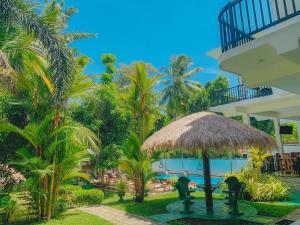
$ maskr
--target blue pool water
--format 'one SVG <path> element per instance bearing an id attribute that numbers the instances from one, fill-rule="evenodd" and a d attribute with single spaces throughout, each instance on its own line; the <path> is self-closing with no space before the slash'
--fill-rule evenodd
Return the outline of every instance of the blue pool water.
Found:
<path id="1" fill-rule="evenodd" d="M 204 184 L 204 178 L 201 176 L 186 176 L 192 181 L 190 182 L 195 182 L 200 184 Z M 181 176 L 179 175 L 171 174 L 165 175 L 167 174 L 161 174 L 157 176 L 157 178 L 162 180 L 167 179 L 174 177 L 178 178 Z M 214 185 L 216 185 L 223 181 L 224 179 L 221 177 L 212 177 L 211 179 L 211 183 Z"/>
<path id="2" fill-rule="evenodd" d="M 152 166 L 154 171 L 162 174 L 157 177 L 163 179 L 167 179 L 175 176 L 177 177 L 181 175 L 186 171 L 190 180 L 193 182 L 196 182 L 202 184 L 204 183 L 203 176 L 203 168 L 202 161 L 198 159 L 163 159 L 156 162 Z M 212 184 L 217 184 L 222 181 L 225 174 L 229 172 L 239 172 L 247 163 L 247 159 L 237 158 L 239 159 L 211 159 L 210 162 L 211 171 L 212 179 Z M 168 171 L 168 174 L 165 172 Z"/>

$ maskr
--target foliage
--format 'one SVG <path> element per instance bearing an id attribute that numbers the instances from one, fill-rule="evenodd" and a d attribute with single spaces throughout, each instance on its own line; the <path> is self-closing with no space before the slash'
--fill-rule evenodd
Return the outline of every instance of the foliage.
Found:
<path id="1" fill-rule="evenodd" d="M 87 190 L 82 189 L 80 190 L 73 191 L 73 193 L 75 197 L 75 201 L 77 205 L 96 205 L 101 204 L 102 201 L 104 197 L 104 193 L 100 190 L 95 189 Z"/>
<path id="2" fill-rule="evenodd" d="M 210 107 L 210 104 L 208 92 L 204 89 L 200 89 L 196 94 L 191 96 L 191 98 L 189 98 L 188 103 L 187 109 L 187 113 L 194 113 L 202 111 L 209 111 Z"/>
<path id="3" fill-rule="evenodd" d="M 226 174 L 225 177 L 232 176 L 236 176 L 240 181 L 245 183 L 246 187 L 244 193 L 244 198 L 248 200 L 255 201 L 265 201 L 263 202 L 272 201 L 281 201 L 286 200 L 290 198 L 290 194 L 288 185 L 280 180 L 276 177 L 272 175 L 266 174 L 262 174 L 261 171 L 263 164 L 264 160 L 270 155 L 263 151 L 259 151 L 258 149 L 252 148 L 249 153 L 250 153 L 250 160 L 249 164 L 238 173 Z"/>
<path id="4" fill-rule="evenodd" d="M 126 183 L 121 179 L 117 184 L 116 187 L 118 195 L 120 199 L 120 201 L 123 201 L 124 196 L 125 196 L 128 189 L 128 187 Z"/>
<path id="5" fill-rule="evenodd" d="M 175 56 L 171 59 L 170 68 L 162 68 L 163 72 L 169 77 L 164 82 L 166 86 L 162 91 L 161 95 L 162 93 L 161 103 L 167 103 L 167 110 L 170 116 L 174 119 L 181 115 L 185 115 L 187 112 L 187 105 L 189 98 L 195 91 L 199 91 L 201 86 L 198 82 L 188 79 L 197 73 L 198 73 L 202 70 L 199 68 L 190 68 L 192 65 L 192 59 L 185 55 L 178 55 L 180 56 Z"/>
<path id="6" fill-rule="evenodd" d="M 208 94 L 212 93 L 213 91 L 217 91 L 229 88 L 229 81 L 227 77 L 223 76 L 218 76 L 214 81 L 210 81 L 205 84 L 205 88 Z"/>
<path id="7" fill-rule="evenodd" d="M 275 137 L 275 133 L 274 122 L 273 120 L 265 120 L 259 121 L 254 118 L 255 117 L 250 117 L 250 121 L 251 125 L 252 126 L 258 129 L 263 131 L 272 136 Z"/>
<path id="8" fill-rule="evenodd" d="M 101 150 L 99 153 L 92 156 L 92 161 L 93 169 L 96 173 L 97 178 L 104 182 L 104 175 L 106 170 L 116 168 L 120 157 L 120 148 L 129 134 L 129 129 L 131 125 L 132 116 L 129 110 L 122 108 L 117 87 L 112 79 L 114 75 L 116 58 L 113 54 L 109 54 L 102 55 L 102 60 L 107 69 L 106 73 L 102 75 L 102 83 L 92 93 L 97 100 L 95 101 L 92 99 L 83 101 L 79 104 L 73 104 L 71 108 L 72 117 L 83 124 L 88 127 L 96 133 L 99 139 L 101 139 Z M 103 80 L 106 75 L 110 75 L 110 79 Z"/>
<path id="9" fill-rule="evenodd" d="M 33 4 L 26 1 L 18 0 L 14 1 L 6 0 L 0 1 L 0 10 L 1 26 L 2 30 L 9 30 L 19 26 L 28 34 L 34 37 L 42 46 L 49 61 L 49 71 L 55 83 L 55 98 L 58 102 L 68 87 L 68 84 L 72 78 L 72 73 L 74 69 L 74 61 L 71 52 L 64 41 L 61 40 L 55 31 L 59 28 L 52 25 L 59 20 L 47 21 L 46 17 L 43 19 L 39 16 Z M 3 42 L 6 42 L 5 38 Z M 5 34 L 1 32 L 2 35 Z"/>
<path id="10" fill-rule="evenodd" d="M 61 199 L 65 202 L 62 202 L 68 206 L 67 208 L 74 206 L 90 205 L 94 205 L 101 204 L 102 200 L 104 199 L 104 195 L 103 191 L 94 188 L 92 189 L 87 189 L 77 185 L 63 185 L 62 188 L 62 192 L 65 194 L 61 196 L 65 199 Z M 71 198 L 67 199 L 63 197 L 69 197 L 71 196 Z"/>
<path id="11" fill-rule="evenodd" d="M 153 89 L 161 76 L 157 75 L 157 71 L 151 66 L 143 62 L 136 62 L 131 65 L 130 70 L 128 77 L 130 84 L 124 91 L 123 97 L 124 101 L 124 107 L 131 111 L 133 116 L 133 129 L 135 133 L 140 136 L 142 143 L 154 128 L 154 123 L 156 119 L 156 115 L 158 114 L 158 110 L 156 98 Z"/>
<path id="12" fill-rule="evenodd" d="M 142 144 L 138 137 L 134 134 L 133 133 L 129 139 L 126 142 L 123 148 L 123 156 L 119 163 L 119 167 L 121 171 L 128 175 L 129 179 L 130 179 L 134 182 L 135 192 L 135 202 L 139 203 L 143 202 L 144 198 L 146 184 L 151 178 L 155 176 L 155 174 L 152 170 L 152 164 L 154 161 L 154 159 L 151 159 L 147 153 L 142 151 L 141 148 Z"/>
<path id="13" fill-rule="evenodd" d="M 112 54 L 104 54 L 101 56 L 101 60 L 104 65 L 105 65 L 106 71 L 103 75 L 102 73 L 101 79 L 102 83 L 111 83 L 113 80 L 114 73 L 115 73 L 117 69 L 116 68 L 114 64 L 117 62 L 117 58 Z"/>

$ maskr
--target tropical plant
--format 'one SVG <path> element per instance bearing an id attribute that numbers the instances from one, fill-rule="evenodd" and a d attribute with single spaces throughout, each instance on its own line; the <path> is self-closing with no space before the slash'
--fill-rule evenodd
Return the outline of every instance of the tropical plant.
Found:
<path id="1" fill-rule="evenodd" d="M 179 116 L 187 113 L 187 105 L 189 97 L 195 92 L 200 90 L 201 85 L 197 82 L 189 79 L 194 75 L 202 71 L 202 68 L 195 68 L 189 69 L 192 65 L 192 59 L 185 55 L 178 55 L 180 56 L 175 56 L 171 59 L 170 68 L 162 68 L 163 72 L 169 77 L 164 82 L 166 86 L 162 91 L 161 96 L 162 94 L 161 103 L 167 103 L 167 110 L 171 117 L 175 119 Z"/>
<path id="2" fill-rule="evenodd" d="M 202 111 L 209 111 L 210 107 L 210 102 L 208 94 L 206 90 L 204 89 L 202 89 L 195 94 L 190 97 L 188 101 L 187 108 L 187 113 L 194 113 Z"/>
<path id="3" fill-rule="evenodd" d="M 235 172 L 231 174 L 231 173 L 225 175 L 225 178 L 229 176 L 233 176 L 238 177 L 239 181 L 244 182 L 246 186 L 243 197 L 248 200 L 255 201 L 281 201 L 286 200 L 290 198 L 289 186 L 274 175 L 264 174 L 260 173 L 264 162 L 267 157 L 270 156 L 266 151 L 261 150 L 261 151 L 255 148 L 251 148 L 249 152 L 250 154 L 250 160 L 248 164 L 239 173 Z"/>
<path id="4" fill-rule="evenodd" d="M 128 189 L 128 187 L 124 180 L 121 179 L 121 181 L 120 179 L 116 186 L 118 197 L 119 195 L 119 201 L 122 202 L 124 197 L 125 196 Z"/>
<path id="5" fill-rule="evenodd" d="M 127 77 L 130 81 L 129 87 L 125 90 L 126 94 L 125 93 L 123 97 L 125 101 L 125 107 L 132 111 L 133 117 L 133 123 L 135 133 L 139 135 L 142 142 L 144 141 L 147 136 L 152 130 L 154 128 L 155 116 L 157 114 L 156 97 L 153 91 L 154 86 L 157 84 L 158 80 L 162 76 L 158 75 L 154 75 L 158 73 L 154 68 L 149 65 L 142 62 L 136 62 L 132 64 L 131 71 Z M 155 74 L 152 76 L 153 72 Z"/>
<path id="6" fill-rule="evenodd" d="M 88 159 L 87 154 L 87 148 L 92 148 L 99 145 L 97 137 L 87 129 L 80 125 L 66 119 L 63 126 L 53 129 L 53 115 L 49 115 L 45 120 L 38 124 L 32 122 L 23 129 L 21 129 L 9 123 L 0 123 L 0 132 L 12 132 L 21 136 L 28 141 L 28 145 L 18 150 L 19 160 L 13 163 L 22 169 L 26 180 L 25 185 L 27 190 L 30 194 L 36 210 L 40 218 L 44 218 L 48 213 L 51 206 L 51 213 L 56 213 L 56 202 L 59 198 L 60 187 L 61 183 L 68 181 L 76 177 L 81 177 L 85 179 L 90 178 L 85 174 L 80 171 L 80 166 Z M 51 182 L 53 174 L 52 159 L 55 159 L 60 166 L 55 168 L 54 174 L 55 189 L 53 201 L 50 201 Z"/>
<path id="7" fill-rule="evenodd" d="M 152 170 L 152 164 L 154 161 L 146 152 L 141 151 L 141 145 L 142 143 L 138 136 L 133 133 L 129 139 L 126 142 L 123 148 L 123 156 L 119 163 L 119 168 L 123 173 L 127 174 L 129 178 L 133 181 L 134 185 L 135 193 L 135 203 L 142 203 L 144 200 L 145 191 L 145 187 L 147 183 L 150 179 L 156 175 Z"/>
<path id="8" fill-rule="evenodd" d="M 28 34 L 32 35 L 32 37 L 39 41 L 45 50 L 49 61 L 49 67 L 48 69 L 55 83 L 55 93 L 54 95 L 57 102 L 60 99 L 68 87 L 68 84 L 72 78 L 72 74 L 74 67 L 74 63 L 71 51 L 69 49 L 55 31 L 55 27 L 51 21 L 45 20 L 42 16 L 38 15 L 33 4 L 29 3 L 28 1 L 18 0 L 4 0 L 0 2 L 0 15 L 2 32 L 0 32 L 5 38 L 6 32 L 4 30 L 9 32 L 16 27 L 20 27 Z"/>

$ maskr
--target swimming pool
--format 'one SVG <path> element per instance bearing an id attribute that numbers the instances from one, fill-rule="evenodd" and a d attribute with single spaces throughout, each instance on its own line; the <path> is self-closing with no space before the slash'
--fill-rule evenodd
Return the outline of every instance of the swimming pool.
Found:
<path id="1" fill-rule="evenodd" d="M 197 177 L 203 177 L 203 168 L 202 161 L 198 159 L 163 159 L 156 162 L 152 165 L 153 171 L 164 174 L 167 170 L 172 174 L 184 174 L 184 171 L 187 171 L 188 175 L 194 175 Z M 212 177 L 223 177 L 226 173 L 231 172 L 239 172 L 247 163 L 247 159 L 238 158 L 236 159 L 211 159 L 210 162 L 211 173 Z"/>
<path id="2" fill-rule="evenodd" d="M 204 184 L 204 178 L 201 176 L 186 176 L 192 181 L 190 182 L 195 182 L 200 184 Z M 182 175 L 167 174 L 169 175 L 165 174 L 161 174 L 156 177 L 157 178 L 162 180 L 166 179 L 169 179 L 173 177 L 179 178 Z M 214 185 L 216 185 L 223 181 L 224 179 L 225 178 L 217 177 L 212 177 L 211 179 L 211 183 Z"/>

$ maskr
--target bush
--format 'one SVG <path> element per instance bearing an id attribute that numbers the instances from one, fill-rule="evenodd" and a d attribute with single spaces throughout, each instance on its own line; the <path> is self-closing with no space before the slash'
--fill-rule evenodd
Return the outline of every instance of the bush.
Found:
<path id="1" fill-rule="evenodd" d="M 238 178 L 240 182 L 245 182 L 246 186 L 243 197 L 247 200 L 256 201 L 262 201 L 266 202 L 271 201 L 279 201 L 288 200 L 290 197 L 289 186 L 285 183 L 280 180 L 275 176 L 270 175 L 261 173 L 261 169 L 263 165 L 265 159 L 271 155 L 266 152 L 255 148 L 251 148 L 249 152 L 250 154 L 250 160 L 247 165 L 240 173 L 236 173 L 230 174 L 225 175 L 225 178 L 229 176 L 234 176 Z M 222 188 L 227 185 L 222 184 Z"/>
<path id="2" fill-rule="evenodd" d="M 92 205 L 101 204 L 102 200 L 104 199 L 104 195 L 103 191 L 96 189 L 90 189 L 88 190 L 76 185 L 64 185 L 61 190 L 62 194 L 61 198 L 64 204 L 67 208 L 69 208 L 75 205 Z"/>
<path id="3" fill-rule="evenodd" d="M 248 195 L 251 200 L 256 201 L 260 201 L 264 202 L 271 201 L 282 201 L 286 200 L 290 198 L 289 188 L 288 185 L 281 181 L 279 179 L 274 176 L 263 174 L 258 181 L 256 181 L 252 179 L 246 181 L 246 187 L 245 192 L 246 196 Z"/>
<path id="4" fill-rule="evenodd" d="M 92 205 L 101 204 L 102 200 L 104 199 L 104 195 L 103 191 L 95 189 L 87 190 L 82 189 L 80 190 L 74 191 L 73 193 L 75 197 L 76 204 L 79 205 Z"/>

